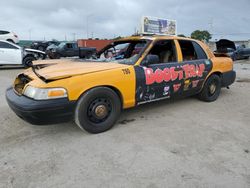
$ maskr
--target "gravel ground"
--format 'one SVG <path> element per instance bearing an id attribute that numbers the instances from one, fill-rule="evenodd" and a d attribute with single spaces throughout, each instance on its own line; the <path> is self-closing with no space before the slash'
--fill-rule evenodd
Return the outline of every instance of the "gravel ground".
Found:
<path id="1" fill-rule="evenodd" d="M 16 74 L 22 70 L 18 69 L 0 69 L 0 76 L 0 183 L 0 187 L 15 187 L 19 188 L 38 187 L 146 187 L 154 188 L 159 187 L 250 187 L 250 72 L 250 61 L 239 61 L 234 65 L 237 72 L 237 81 L 229 89 L 223 89 L 218 100 L 212 103 L 204 103 L 193 97 L 175 101 L 163 101 L 145 105 L 124 111 L 118 123 L 110 131 L 100 134 L 94 135 L 81 131 L 73 122 L 48 126 L 33 126 L 23 121 L 14 114 L 7 105 L 5 98 L 5 90 L 13 81 Z"/>

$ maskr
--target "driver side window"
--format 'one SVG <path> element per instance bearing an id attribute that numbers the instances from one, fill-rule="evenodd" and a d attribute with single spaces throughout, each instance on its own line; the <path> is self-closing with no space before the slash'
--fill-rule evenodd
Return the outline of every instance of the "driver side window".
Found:
<path id="1" fill-rule="evenodd" d="M 170 40 L 161 40 L 157 42 L 156 43 L 150 51 L 148 55 L 155 55 L 159 57 L 159 62 L 156 64 L 159 64 L 175 62 L 177 61 L 176 53 L 176 49 L 175 46 L 174 41 Z"/>

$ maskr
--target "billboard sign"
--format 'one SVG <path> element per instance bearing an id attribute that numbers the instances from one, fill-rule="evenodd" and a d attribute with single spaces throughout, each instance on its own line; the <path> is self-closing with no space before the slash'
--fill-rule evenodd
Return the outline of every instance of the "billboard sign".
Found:
<path id="1" fill-rule="evenodd" d="M 176 35 L 177 33 L 177 25 L 175 20 L 164 19 L 153 17 L 146 16 L 142 18 L 141 28 L 141 32 L 144 34 L 151 34 L 168 35 Z"/>

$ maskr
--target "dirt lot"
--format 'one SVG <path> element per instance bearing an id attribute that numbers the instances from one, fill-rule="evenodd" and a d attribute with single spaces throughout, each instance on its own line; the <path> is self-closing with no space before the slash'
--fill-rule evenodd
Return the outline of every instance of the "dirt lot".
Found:
<path id="1" fill-rule="evenodd" d="M 137 108 L 124 111 L 119 121 L 113 129 L 102 134 L 92 135 L 82 131 L 73 123 L 68 123 L 42 127 L 30 125 L 17 117 L 9 108 L 5 100 L 5 90 L 12 82 L 16 74 L 22 70 L 18 69 L 4 69 L 0 70 L 0 180 L 0 187 L 16 187 L 20 188 L 39 187 L 154 187 L 250 187 L 250 61 L 239 61 L 234 65 L 237 72 L 237 80 L 230 90 L 223 89 L 221 95 L 217 101 L 212 103 L 205 103 L 193 98 L 188 98 L 183 100 L 158 102 L 141 106 Z"/>

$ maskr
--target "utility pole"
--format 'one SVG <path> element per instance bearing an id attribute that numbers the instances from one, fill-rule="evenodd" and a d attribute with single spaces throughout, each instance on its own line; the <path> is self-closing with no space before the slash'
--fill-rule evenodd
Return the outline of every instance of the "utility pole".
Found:
<path id="1" fill-rule="evenodd" d="M 93 14 L 89 14 L 88 16 L 87 14 L 86 21 L 86 36 L 88 40 L 89 37 L 89 19 L 92 15 L 93 17 Z"/>
<path id="2" fill-rule="evenodd" d="M 211 16 L 209 23 L 208 22 L 209 26 L 209 31 L 211 35 L 212 38 L 213 36 L 213 31 L 214 33 L 213 28 L 214 26 L 213 19 Z"/>
<path id="3" fill-rule="evenodd" d="M 73 41 L 76 41 L 76 33 L 72 33 L 73 37 Z"/>
<path id="4" fill-rule="evenodd" d="M 86 17 L 86 32 L 87 36 L 86 34 L 87 40 L 89 38 L 88 35 L 88 27 L 89 15 Z"/>

